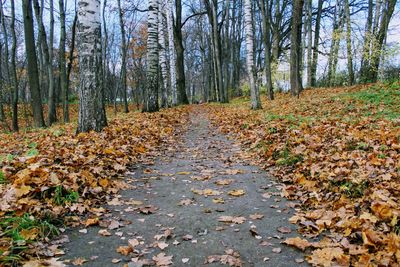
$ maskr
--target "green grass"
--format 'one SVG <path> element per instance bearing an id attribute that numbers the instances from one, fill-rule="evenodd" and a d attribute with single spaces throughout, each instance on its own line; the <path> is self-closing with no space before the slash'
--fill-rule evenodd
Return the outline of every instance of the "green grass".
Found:
<path id="1" fill-rule="evenodd" d="M 0 170 L 0 184 L 8 183 L 7 182 L 7 181 L 3 172 Z"/>
<path id="2" fill-rule="evenodd" d="M 292 166 L 298 163 L 299 162 L 303 161 L 303 157 L 300 155 L 296 155 L 292 154 L 288 146 L 286 145 L 284 149 L 280 152 L 273 155 L 273 158 L 277 159 L 276 160 L 276 165 L 281 166 Z"/>
<path id="3" fill-rule="evenodd" d="M 3 217 L 0 221 L 1 238 L 8 238 L 10 241 L 9 245 L 10 245 L 9 249 L 6 253 L 0 250 L 0 265 L 18 265 L 18 262 L 22 259 L 21 254 L 26 248 L 27 250 L 29 244 L 37 240 L 59 235 L 59 231 L 50 218 L 39 219 L 27 213 L 21 216 L 16 216 L 13 212 Z"/>
<path id="4" fill-rule="evenodd" d="M 79 193 L 71 190 L 67 190 L 62 187 L 64 186 L 59 186 L 55 187 L 53 200 L 56 205 L 63 205 L 67 203 L 74 203 L 78 201 L 79 197 Z"/>
<path id="5" fill-rule="evenodd" d="M 379 85 L 375 85 L 363 90 L 355 92 L 347 93 L 339 95 L 336 99 L 348 102 L 348 105 L 344 111 L 346 113 L 357 111 L 357 103 L 358 105 L 359 113 L 366 117 L 380 118 L 384 118 L 390 120 L 398 119 L 400 116 L 400 110 L 399 106 L 400 100 L 400 85 L 397 83 L 391 83 L 393 84 Z"/>

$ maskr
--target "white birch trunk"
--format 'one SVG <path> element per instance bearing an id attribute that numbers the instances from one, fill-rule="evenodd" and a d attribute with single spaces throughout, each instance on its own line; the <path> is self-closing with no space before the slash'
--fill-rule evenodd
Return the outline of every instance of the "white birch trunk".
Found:
<path id="1" fill-rule="evenodd" d="M 149 112 L 153 112 L 158 111 L 158 74 L 159 62 L 158 39 L 158 0 L 149 0 L 148 2 L 149 6 L 148 11 L 148 27 L 147 50 L 147 80 L 145 94 L 145 100 L 144 111 Z"/>
<path id="2" fill-rule="evenodd" d="M 78 127 L 77 132 L 87 132 L 91 130 L 100 131 L 107 125 L 101 81 L 102 77 L 101 29 L 100 12 L 100 0 L 79 0 L 78 5 L 77 43 L 79 64 L 79 100 Z"/>
<path id="3" fill-rule="evenodd" d="M 177 105 L 177 96 L 176 75 L 176 59 L 173 30 L 173 4 L 172 0 L 165 0 L 167 1 L 166 5 L 167 19 L 168 41 L 170 66 L 170 85 L 171 89 L 170 91 L 172 95 L 172 105 L 175 106 Z"/>
<path id="4" fill-rule="evenodd" d="M 158 21 L 158 32 L 159 54 L 159 62 L 161 70 L 162 82 L 162 94 L 161 98 L 162 98 L 161 104 L 162 102 L 162 107 L 167 107 L 168 105 L 168 73 L 167 69 L 166 52 L 166 47 L 164 25 L 164 17 L 163 15 L 164 5 L 162 0 L 159 0 Z"/>
<path id="5" fill-rule="evenodd" d="M 246 56 L 246 62 L 249 78 L 250 85 L 251 101 L 251 109 L 258 109 L 262 108 L 261 105 L 260 97 L 259 93 L 259 89 L 256 83 L 256 78 L 257 76 L 255 67 L 254 56 L 254 36 L 253 32 L 252 11 L 252 0 L 245 0 L 244 5 L 245 24 L 246 48 L 247 55 Z"/>

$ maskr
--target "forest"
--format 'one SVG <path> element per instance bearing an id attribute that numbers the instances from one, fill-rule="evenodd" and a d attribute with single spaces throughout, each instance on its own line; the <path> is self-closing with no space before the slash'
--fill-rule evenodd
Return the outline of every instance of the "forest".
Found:
<path id="1" fill-rule="evenodd" d="M 400 4 L 394 0 L 28 0 L 0 0 L 0 266 L 335 266 L 398 266 L 400 262 L 400 60 Z"/>

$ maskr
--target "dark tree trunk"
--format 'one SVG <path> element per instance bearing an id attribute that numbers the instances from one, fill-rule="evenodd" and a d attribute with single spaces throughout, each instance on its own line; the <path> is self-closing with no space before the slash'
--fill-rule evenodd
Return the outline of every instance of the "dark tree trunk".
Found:
<path id="1" fill-rule="evenodd" d="M 311 76 L 311 87 L 315 87 L 316 85 L 316 78 L 318 59 L 319 38 L 320 36 L 321 18 L 322 12 L 323 0 L 318 0 L 317 16 L 316 17 L 315 28 L 314 41 L 312 55 Z"/>
<path id="2" fill-rule="evenodd" d="M 266 84 L 267 94 L 270 100 L 274 100 L 274 95 L 272 83 L 271 70 L 271 55 L 270 51 L 271 47 L 270 40 L 270 13 L 268 9 L 267 9 L 269 6 L 268 2 L 267 5 L 263 0 L 259 0 L 262 17 L 263 42 L 264 44 L 264 54 L 265 60 L 264 73 L 266 81 Z"/>
<path id="3" fill-rule="evenodd" d="M 302 14 L 304 0 L 294 0 L 293 3 L 292 24 L 291 33 L 291 42 L 290 65 L 290 77 L 291 91 L 292 95 L 298 97 L 303 89 L 302 85 L 302 81 L 300 73 L 300 62 L 301 54 L 300 56 L 301 36 Z"/>
<path id="4" fill-rule="evenodd" d="M 176 49 L 176 61 L 177 67 L 176 65 L 177 91 L 177 104 L 189 104 L 188 98 L 186 92 L 185 72 L 184 67 L 184 50 L 182 36 L 182 5 L 181 0 L 176 0 L 176 17 L 174 25 L 174 41 Z"/>
<path id="5" fill-rule="evenodd" d="M 32 4 L 31 0 L 23 0 L 23 7 L 22 5 L 24 20 L 24 27 L 25 47 L 27 59 L 28 78 L 31 95 L 31 104 L 33 113 L 34 121 L 34 125 L 37 127 L 45 127 L 42 105 L 40 89 L 39 82 L 39 77 L 36 52 L 35 45 L 34 32 L 32 10 Z"/>

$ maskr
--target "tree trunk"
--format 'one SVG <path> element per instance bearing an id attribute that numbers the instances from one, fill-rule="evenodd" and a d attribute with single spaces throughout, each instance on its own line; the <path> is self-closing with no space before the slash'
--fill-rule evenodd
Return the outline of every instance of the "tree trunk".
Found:
<path id="1" fill-rule="evenodd" d="M 291 41 L 290 64 L 290 76 L 291 92 L 293 96 L 299 97 L 300 93 L 303 89 L 302 85 L 302 81 L 300 73 L 300 60 L 301 56 L 300 55 L 301 35 L 302 13 L 304 0 L 293 0 L 292 28 L 291 29 Z"/>
<path id="2" fill-rule="evenodd" d="M 318 0 L 317 16 L 316 17 L 315 28 L 314 41 L 312 54 L 311 73 L 311 86 L 314 87 L 316 86 L 316 76 L 317 72 L 318 58 L 319 52 L 318 52 L 321 22 L 322 9 L 324 0 Z"/>
<path id="3" fill-rule="evenodd" d="M 347 55 L 347 59 L 348 77 L 348 81 L 349 85 L 353 85 L 354 81 L 353 61 L 352 45 L 351 40 L 351 22 L 350 13 L 349 0 L 345 0 L 345 6 L 346 26 L 346 35 Z"/>
<path id="4" fill-rule="evenodd" d="M 311 68 L 312 64 L 312 0 L 307 0 L 307 31 L 308 35 L 307 48 L 307 86 L 311 88 L 312 82 L 312 78 L 311 80 L 312 74 Z"/>
<path id="5" fill-rule="evenodd" d="M 69 54 L 67 68 L 66 89 L 64 93 L 63 100 L 63 105 L 64 121 L 65 123 L 69 122 L 69 97 L 70 77 L 73 63 L 74 59 L 75 41 L 76 32 L 76 28 L 78 16 L 77 11 L 75 11 L 74 22 L 73 20 L 72 31 L 71 42 L 69 50 Z M 104 73 L 103 71 L 103 75 L 104 77 Z"/>
<path id="6" fill-rule="evenodd" d="M 79 0 L 78 7 L 77 41 L 79 65 L 79 101 L 78 124 L 77 133 L 84 132 L 88 132 L 92 130 L 97 131 L 101 131 L 107 124 L 105 109 L 103 99 L 103 95 L 101 83 L 102 76 L 101 43 L 100 0 Z"/>
<path id="7" fill-rule="evenodd" d="M 272 83 L 271 70 L 271 55 L 270 51 L 271 47 L 270 40 L 270 13 L 268 9 L 267 9 L 269 6 L 269 2 L 265 3 L 264 0 L 259 0 L 260 7 L 262 15 L 262 27 L 263 33 L 264 53 L 265 61 L 264 72 L 266 83 L 267 94 L 270 100 L 274 100 L 274 95 Z"/>
<path id="8" fill-rule="evenodd" d="M 27 59 L 27 64 L 29 85 L 31 94 L 31 104 L 33 113 L 34 121 L 34 125 L 37 127 L 45 127 L 42 105 L 39 80 L 36 51 L 35 46 L 34 32 L 32 10 L 32 4 L 31 0 L 23 0 L 23 4 L 24 30 L 25 47 Z"/>
<path id="9" fill-rule="evenodd" d="M 371 55 L 371 60 L 369 70 L 370 77 L 371 82 L 377 82 L 381 57 L 383 48 L 383 44 L 387 34 L 389 23 L 394 11 L 396 4 L 397 0 L 386 0 L 383 9 L 383 13 L 380 24 L 379 29 L 376 36 L 375 45 Z"/>
<path id="10" fill-rule="evenodd" d="M 119 15 L 119 19 L 121 34 L 121 48 L 122 52 L 121 54 L 122 60 L 120 77 L 121 81 L 124 105 L 124 112 L 127 113 L 129 112 L 127 96 L 127 62 L 126 64 L 127 56 L 127 50 L 126 35 L 122 9 L 121 4 L 121 0 L 117 0 L 118 4 Z"/>
<path id="11" fill-rule="evenodd" d="M 66 51 L 66 47 L 65 49 L 66 43 L 65 38 L 66 34 L 65 23 L 65 11 L 64 0 L 59 0 L 60 20 L 60 34 L 59 55 L 60 77 L 60 86 L 61 90 L 60 91 L 62 96 L 63 118 L 64 123 L 67 123 L 69 120 L 68 94 L 68 90 L 69 82 L 67 82 L 68 76 L 67 78 L 66 61 L 65 57 Z M 73 28 L 73 35 L 75 34 Z M 76 23 L 75 21 L 74 19 L 74 23 Z"/>
<path id="12" fill-rule="evenodd" d="M 174 28 L 174 41 L 176 49 L 176 59 L 177 67 L 176 65 L 177 83 L 177 104 L 189 104 L 186 92 L 185 72 L 184 67 L 184 51 L 182 35 L 182 4 L 181 0 L 176 0 L 176 16 Z"/>
<path id="13" fill-rule="evenodd" d="M 177 105 L 177 96 L 176 75 L 176 55 L 174 41 L 173 20 L 173 11 L 172 13 L 173 7 L 172 0 L 166 0 L 167 2 L 166 7 L 167 5 L 166 13 L 167 11 L 167 21 L 168 39 L 169 59 L 170 65 L 169 63 L 170 71 L 170 91 L 172 95 L 172 105 L 175 106 Z"/>
<path id="14" fill-rule="evenodd" d="M 162 81 L 161 88 L 162 95 L 161 96 L 161 107 L 165 108 L 166 107 L 168 106 L 168 73 L 167 69 L 166 50 L 165 34 L 164 27 L 164 18 L 162 10 L 163 10 L 163 5 L 161 0 L 159 0 L 158 21 L 158 42 L 160 51 L 159 52 L 159 62 L 161 70 L 161 77 Z"/>
<path id="15" fill-rule="evenodd" d="M 252 9 L 252 5 L 251 0 L 245 0 L 244 4 L 245 16 L 246 50 L 246 62 L 250 85 L 251 101 L 251 108 L 254 110 L 262 108 L 260 98 L 259 91 L 258 87 L 256 83 L 256 76 L 257 76 L 255 67 L 254 58 L 254 37 L 253 28 Z"/>
<path id="16" fill-rule="evenodd" d="M 159 67 L 158 34 L 158 0 L 149 0 L 148 17 L 148 26 L 147 49 L 147 79 L 145 94 L 145 103 L 143 111 L 148 112 L 155 112 L 159 110 L 158 101 L 158 71 Z"/>
<path id="17" fill-rule="evenodd" d="M 370 50 L 372 38 L 372 32 L 373 10 L 373 0 L 369 0 L 368 3 L 368 14 L 366 23 L 366 27 L 364 37 L 364 42 L 362 55 L 360 73 L 360 82 L 363 83 L 368 82 L 369 78 L 368 79 L 369 74 L 368 73 L 370 62 Z"/>
<path id="18" fill-rule="evenodd" d="M 13 90 L 12 91 L 13 94 L 12 99 L 12 128 L 14 132 L 18 132 L 19 131 L 18 120 L 18 94 L 19 96 L 18 87 L 18 81 L 16 69 L 16 55 L 17 41 L 15 27 L 15 1 L 11 0 L 11 23 L 10 25 L 12 37 L 11 60 L 11 80 Z"/>
<path id="19" fill-rule="evenodd" d="M 54 9 L 53 0 L 49 0 L 50 4 L 50 19 L 49 42 L 49 55 L 47 68 L 48 74 L 49 83 L 48 102 L 48 116 L 47 120 L 48 126 L 57 121 L 56 107 L 55 90 L 54 82 L 53 61 L 53 51 L 54 29 Z M 62 74 L 60 71 L 60 76 L 61 82 L 65 82 L 65 76 L 61 78 Z M 64 76 L 65 74 L 65 66 L 64 68 Z M 61 30 L 61 37 L 63 33 Z M 45 42 L 47 40 L 42 40 Z M 60 17 L 62 12 L 61 11 Z M 64 32 L 65 35 L 65 29 Z M 64 20 L 65 22 L 65 17 Z M 65 28 L 65 23 L 64 26 Z M 61 60 L 60 63 L 61 65 Z"/>

